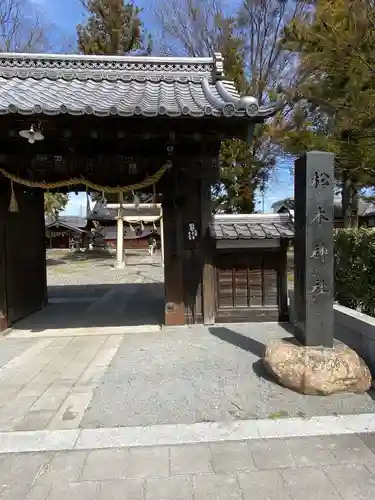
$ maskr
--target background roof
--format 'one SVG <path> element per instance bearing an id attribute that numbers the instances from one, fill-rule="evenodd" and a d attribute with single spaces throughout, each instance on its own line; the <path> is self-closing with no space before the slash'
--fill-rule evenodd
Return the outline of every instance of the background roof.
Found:
<path id="1" fill-rule="evenodd" d="M 86 218 L 81 217 L 77 216 L 58 216 L 57 218 L 53 216 L 46 216 L 45 219 L 45 226 L 50 225 L 57 222 L 63 223 L 82 229 L 86 227 L 87 223 L 87 222 Z"/>
<path id="2" fill-rule="evenodd" d="M 375 215 L 375 202 L 367 201 L 360 197 L 358 200 L 358 216 L 364 216 Z M 294 211 L 294 198 L 287 198 L 276 202 L 272 205 L 272 209 L 276 212 L 281 209 L 284 208 L 291 212 Z M 341 197 L 334 197 L 334 217 L 339 218 L 343 217 L 342 202 Z"/>

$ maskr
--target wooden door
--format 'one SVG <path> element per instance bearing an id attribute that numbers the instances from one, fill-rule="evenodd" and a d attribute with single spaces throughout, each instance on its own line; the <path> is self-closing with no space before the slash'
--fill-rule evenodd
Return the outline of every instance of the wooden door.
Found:
<path id="1" fill-rule="evenodd" d="M 264 251 L 255 251 L 243 250 L 217 254 L 216 263 L 216 287 L 217 305 L 216 322 L 235 321 L 274 321 L 278 319 L 279 311 L 278 288 L 279 256 L 278 252 Z"/>

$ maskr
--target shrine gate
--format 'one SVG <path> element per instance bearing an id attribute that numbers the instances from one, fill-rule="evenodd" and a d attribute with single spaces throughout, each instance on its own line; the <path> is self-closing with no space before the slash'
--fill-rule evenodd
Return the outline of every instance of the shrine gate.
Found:
<path id="1" fill-rule="evenodd" d="M 212 309 L 213 285 L 212 245 L 208 231 L 211 220 L 211 186 L 218 179 L 220 143 L 227 138 L 251 139 L 255 125 L 276 113 L 277 103 L 260 106 L 254 97 L 240 97 L 233 83 L 225 79 L 222 55 L 216 54 L 211 58 L 170 58 L 27 54 L 0 54 L 0 284 L 0 330 L 7 328 L 19 319 L 43 307 L 47 301 L 43 198 L 43 189 L 51 185 L 50 191 L 87 190 L 122 192 L 153 187 L 162 196 L 165 254 L 165 325 L 177 325 L 200 322 L 211 323 L 214 318 Z"/>

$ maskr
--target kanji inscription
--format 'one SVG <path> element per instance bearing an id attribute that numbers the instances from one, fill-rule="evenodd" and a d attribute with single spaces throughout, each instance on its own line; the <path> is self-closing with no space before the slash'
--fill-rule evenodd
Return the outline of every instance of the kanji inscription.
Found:
<path id="1" fill-rule="evenodd" d="M 322 262 L 325 262 L 328 255 L 328 251 L 327 247 L 323 244 L 317 245 L 313 248 L 313 253 L 312 251 L 311 258 L 314 259 L 318 259 Z"/>
<path id="2" fill-rule="evenodd" d="M 326 187 L 330 185 L 330 176 L 329 174 L 325 172 L 321 172 L 317 170 L 315 170 L 312 177 L 311 181 L 314 188 Z"/>
<path id="3" fill-rule="evenodd" d="M 305 345 L 320 345 L 328 347 L 333 347 L 333 195 L 334 180 L 333 169 L 334 158 L 332 154 L 314 151 L 308 153 L 296 161 L 295 170 L 295 227 L 294 250 L 294 294 L 296 329 L 296 334 Z"/>
<path id="4" fill-rule="evenodd" d="M 323 279 L 317 278 L 314 285 L 313 286 L 311 292 L 312 290 L 313 295 L 317 295 L 329 293 L 330 289 L 329 289 L 328 285 Z"/>
<path id="5" fill-rule="evenodd" d="M 326 214 L 326 211 L 320 206 L 318 206 L 317 210 L 314 214 L 312 221 L 313 222 L 317 221 L 319 225 L 320 224 L 330 221 Z"/>

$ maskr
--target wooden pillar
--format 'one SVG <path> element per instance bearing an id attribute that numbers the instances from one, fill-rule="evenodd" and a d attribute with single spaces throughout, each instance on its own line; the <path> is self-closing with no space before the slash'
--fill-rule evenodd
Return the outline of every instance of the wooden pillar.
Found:
<path id="1" fill-rule="evenodd" d="M 0 183 L 0 332 L 8 328 L 7 302 L 6 279 L 6 269 L 7 265 L 6 260 L 6 250 L 5 231 L 6 215 L 8 208 L 9 200 L 8 191 L 4 183 Z"/>
<path id="2" fill-rule="evenodd" d="M 119 201 L 119 205 L 117 219 L 117 226 L 116 224 L 117 231 L 116 238 L 117 236 L 116 251 L 116 256 L 115 269 L 124 269 L 125 265 L 124 256 L 124 241 L 123 218 L 123 209 L 122 211 L 123 203 L 123 193 L 119 193 L 118 199 Z"/>
<path id="3" fill-rule="evenodd" d="M 7 323 L 9 327 L 17 321 L 43 308 L 47 301 L 46 259 L 45 238 L 44 203 L 44 194 L 42 190 L 27 190 L 22 187 L 15 186 L 15 193 L 19 209 L 18 213 L 6 211 L 5 222 L 5 245 L 6 279 Z"/>
<path id="4" fill-rule="evenodd" d="M 289 320 L 288 305 L 288 288 L 287 265 L 287 253 L 289 241 L 284 239 L 280 243 L 280 251 L 279 256 L 280 260 L 279 267 L 278 279 L 279 299 L 279 321 L 283 322 L 287 322 Z"/>
<path id="5" fill-rule="evenodd" d="M 206 322 L 211 325 L 214 321 L 215 309 L 214 292 L 213 244 L 208 234 L 208 227 L 212 217 L 211 192 L 213 163 L 211 158 L 205 160 L 198 157 L 185 157 L 174 160 L 174 166 L 169 175 L 169 185 L 164 184 L 163 218 L 164 223 L 165 264 L 166 313 L 165 320 L 167 325 L 189 324 Z"/>
<path id="6" fill-rule="evenodd" d="M 216 307 L 216 277 L 215 264 L 216 242 L 209 234 L 209 226 L 212 222 L 212 202 L 211 185 L 217 180 L 219 173 L 219 161 L 214 159 L 209 158 L 205 163 L 201 177 L 201 224 L 204 232 L 203 236 L 202 253 L 203 266 L 202 281 L 203 320 L 204 324 L 211 325 L 215 323 Z"/>
<path id="7" fill-rule="evenodd" d="M 172 169 L 168 172 L 163 180 L 163 199 L 162 204 L 163 226 L 164 266 L 165 298 L 165 326 L 184 325 L 183 278 L 182 255 L 183 248 L 182 239 L 182 218 L 180 202 L 180 171 L 178 167 L 178 162 L 174 158 Z"/>
<path id="8" fill-rule="evenodd" d="M 205 261 L 203 267 L 203 285 L 202 289 L 203 293 L 203 321 L 205 325 L 211 325 L 215 323 L 216 307 L 215 262 L 214 263 L 215 255 L 215 242 L 213 242 L 207 237 L 205 248 Z"/>
<path id="9" fill-rule="evenodd" d="M 182 218 L 181 213 L 171 200 L 166 200 L 163 204 L 164 230 L 164 240 L 165 262 L 164 266 L 165 284 L 165 325 L 182 325 L 185 323 L 184 312 L 183 289 L 182 245 L 181 243 L 182 229 Z"/>

